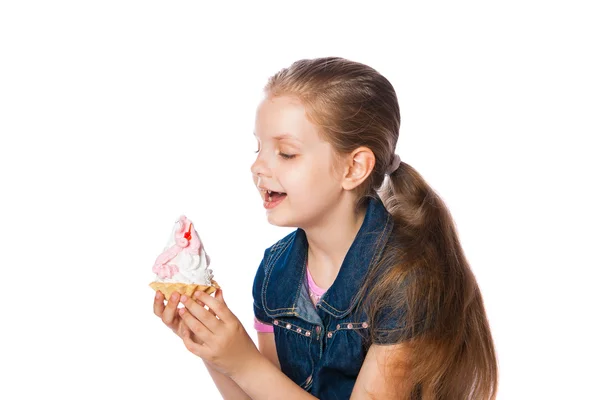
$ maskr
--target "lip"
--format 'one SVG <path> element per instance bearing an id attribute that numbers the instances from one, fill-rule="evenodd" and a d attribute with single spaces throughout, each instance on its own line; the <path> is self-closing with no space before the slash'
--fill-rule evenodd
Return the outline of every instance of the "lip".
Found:
<path id="1" fill-rule="evenodd" d="M 268 210 L 273 209 L 279 205 L 287 197 L 287 193 L 286 195 L 281 197 L 276 200 L 269 201 L 270 196 L 269 196 L 268 192 L 273 192 L 284 193 L 286 192 L 280 192 L 276 191 L 263 187 L 258 187 L 260 193 L 263 201 L 263 207 Z"/>
<path id="2" fill-rule="evenodd" d="M 273 201 L 263 200 L 263 205 L 265 209 L 272 209 L 276 207 L 282 202 L 286 199 L 287 196 L 284 196 L 279 199 L 280 200 Z"/>

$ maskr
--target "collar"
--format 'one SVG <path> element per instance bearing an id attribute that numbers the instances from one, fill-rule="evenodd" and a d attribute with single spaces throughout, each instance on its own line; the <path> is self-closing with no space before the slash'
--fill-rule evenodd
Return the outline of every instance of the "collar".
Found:
<path id="1" fill-rule="evenodd" d="M 358 300 L 356 295 L 365 279 L 370 267 L 380 259 L 391 232 L 393 225 L 392 217 L 378 196 L 368 198 L 367 208 L 364 220 L 354 240 L 345 257 L 337 277 L 331 286 L 323 296 L 318 304 L 319 308 L 337 318 L 342 318 L 348 315 L 355 306 Z M 304 282 L 306 278 L 306 262 L 308 246 L 305 232 L 301 229 L 297 230 L 272 247 L 267 264 L 264 285 L 262 293 L 265 310 L 270 317 L 291 316 L 299 316 L 299 303 L 301 291 L 305 289 Z"/>

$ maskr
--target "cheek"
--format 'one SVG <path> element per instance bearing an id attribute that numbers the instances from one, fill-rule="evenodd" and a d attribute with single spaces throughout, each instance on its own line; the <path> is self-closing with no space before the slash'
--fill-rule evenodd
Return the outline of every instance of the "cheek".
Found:
<path id="1" fill-rule="evenodd" d="M 329 191 L 334 183 L 334 178 L 331 173 L 329 166 L 323 163 L 316 163 L 312 164 L 304 164 L 291 167 L 285 177 L 285 183 L 282 178 L 282 183 L 288 192 L 293 193 L 298 196 L 307 197 L 313 197 Z"/>

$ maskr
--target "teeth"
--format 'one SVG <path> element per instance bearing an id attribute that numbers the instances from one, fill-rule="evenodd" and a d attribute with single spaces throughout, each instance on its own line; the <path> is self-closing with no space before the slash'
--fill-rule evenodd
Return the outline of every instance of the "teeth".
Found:
<path id="1" fill-rule="evenodd" d="M 272 193 L 272 191 L 268 190 L 267 191 L 270 196 Z"/>

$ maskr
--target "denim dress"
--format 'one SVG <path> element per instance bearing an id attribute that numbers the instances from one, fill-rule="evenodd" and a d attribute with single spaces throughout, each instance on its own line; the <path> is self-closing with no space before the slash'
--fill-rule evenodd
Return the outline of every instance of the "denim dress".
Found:
<path id="1" fill-rule="evenodd" d="M 333 283 L 315 306 L 311 301 L 306 283 L 306 268 L 308 244 L 305 232 L 299 228 L 266 250 L 255 277 L 253 288 L 254 310 L 256 319 L 263 323 L 273 325 L 276 348 L 282 371 L 304 390 L 321 399 L 349 399 L 369 346 L 367 339 L 373 328 L 374 344 L 386 344 L 398 342 L 403 325 L 403 312 L 394 307 L 389 308 L 394 311 L 375 320 L 375 327 L 370 326 L 365 312 L 358 305 L 359 299 L 357 294 L 369 271 L 380 259 L 385 249 L 393 227 L 393 219 L 379 197 L 370 197 L 368 201 L 365 219 L 345 257 L 338 275 Z M 281 398 L 285 398 L 287 393 L 281 393 Z"/>

